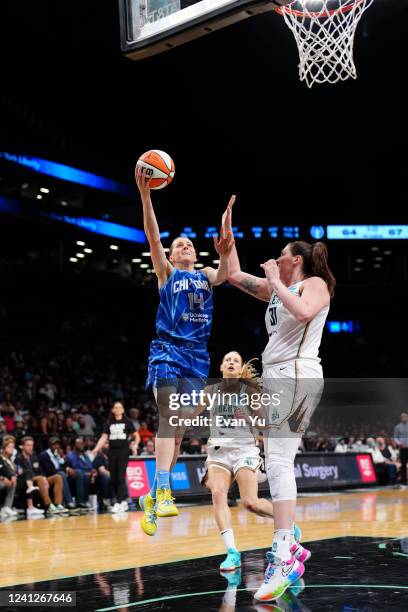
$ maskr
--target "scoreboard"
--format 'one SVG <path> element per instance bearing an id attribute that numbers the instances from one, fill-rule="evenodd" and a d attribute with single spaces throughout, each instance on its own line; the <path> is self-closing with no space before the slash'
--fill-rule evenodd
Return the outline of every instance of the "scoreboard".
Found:
<path id="1" fill-rule="evenodd" d="M 408 225 L 327 225 L 327 239 L 348 239 L 373 240 L 384 239 L 388 240 L 393 239 L 408 239 Z"/>

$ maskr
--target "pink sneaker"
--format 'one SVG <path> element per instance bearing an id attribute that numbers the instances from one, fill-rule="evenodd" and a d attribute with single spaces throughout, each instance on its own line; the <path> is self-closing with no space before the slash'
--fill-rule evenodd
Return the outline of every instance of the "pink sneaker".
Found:
<path id="1" fill-rule="evenodd" d="M 311 558 L 311 551 L 302 546 L 299 542 L 295 542 L 290 549 L 291 554 L 299 561 L 303 564 Z"/>
<path id="2" fill-rule="evenodd" d="M 264 582 L 257 591 L 254 596 L 257 601 L 272 601 L 281 597 L 287 589 L 297 582 L 304 572 L 304 567 L 302 563 L 292 556 L 288 561 L 283 561 L 275 558 L 272 552 L 268 552 L 266 556 L 269 563 L 268 564 L 265 574 Z"/>

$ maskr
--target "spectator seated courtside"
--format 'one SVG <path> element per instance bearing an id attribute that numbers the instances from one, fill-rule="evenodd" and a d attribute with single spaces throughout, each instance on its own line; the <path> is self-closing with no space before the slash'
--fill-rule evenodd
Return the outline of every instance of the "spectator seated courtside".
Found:
<path id="1" fill-rule="evenodd" d="M 38 487 L 42 503 L 44 504 L 47 515 L 65 513 L 66 511 L 62 503 L 63 481 L 61 476 L 57 474 L 47 477 L 42 470 L 38 457 L 34 451 L 34 439 L 28 436 L 22 439 L 22 450 L 17 456 L 15 460 L 18 470 L 17 488 L 22 492 L 23 488 L 27 498 L 27 517 L 30 518 L 45 513 L 42 509 L 36 508 L 33 503 L 33 492 L 29 489 L 34 489 Z M 35 487 L 26 488 L 27 481 L 33 481 Z M 50 498 L 51 487 L 53 490 L 54 503 Z"/>
<path id="2" fill-rule="evenodd" d="M 63 453 L 60 439 L 53 435 L 49 440 L 49 448 L 39 454 L 40 467 L 47 478 L 57 475 L 61 476 L 63 483 L 63 499 L 65 507 L 64 509 L 60 509 L 61 512 L 74 512 L 76 509 L 72 496 L 68 480 L 67 465 Z"/>
<path id="3" fill-rule="evenodd" d="M 1 520 L 18 518 L 18 512 L 13 506 L 17 483 L 17 468 L 12 459 L 14 452 L 15 444 L 15 440 L 13 436 L 5 436 L 3 439 L 0 455 L 0 516 Z"/>
<path id="4" fill-rule="evenodd" d="M 90 485 L 95 483 L 97 473 L 93 466 L 93 463 L 85 451 L 85 445 L 83 437 L 77 437 L 74 442 L 73 450 L 68 454 L 66 459 L 67 463 L 67 472 L 70 484 L 75 491 L 76 505 L 83 509 L 91 510 L 91 505 L 89 499 Z"/>

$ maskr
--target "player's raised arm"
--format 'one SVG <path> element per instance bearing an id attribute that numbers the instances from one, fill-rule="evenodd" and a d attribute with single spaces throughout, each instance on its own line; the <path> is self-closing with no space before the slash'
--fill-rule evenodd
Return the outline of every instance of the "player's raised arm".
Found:
<path id="1" fill-rule="evenodd" d="M 245 292 L 263 301 L 269 302 L 271 295 L 271 291 L 268 283 L 266 279 L 245 273 L 241 269 L 235 241 L 234 242 L 229 254 L 229 264 L 228 281 L 233 285 Z M 237 196 L 233 195 L 230 200 L 226 209 L 222 217 L 222 227 L 225 233 L 232 232 L 232 208 Z"/>
<path id="2" fill-rule="evenodd" d="M 163 285 L 172 272 L 173 267 L 167 258 L 162 244 L 160 238 L 160 232 L 150 195 L 149 178 L 143 174 L 141 169 L 137 167 L 135 173 L 136 183 L 140 193 L 143 207 L 143 212 L 144 230 L 150 247 L 151 257 L 154 269 L 158 279 L 159 287 Z"/>
<path id="3" fill-rule="evenodd" d="M 232 232 L 224 232 L 223 228 L 220 229 L 220 238 L 214 237 L 214 246 L 216 251 L 220 258 L 217 270 L 211 267 L 206 267 L 202 270 L 207 276 L 210 283 L 213 286 L 219 285 L 223 283 L 228 279 L 229 273 L 229 257 L 234 241 Z"/>

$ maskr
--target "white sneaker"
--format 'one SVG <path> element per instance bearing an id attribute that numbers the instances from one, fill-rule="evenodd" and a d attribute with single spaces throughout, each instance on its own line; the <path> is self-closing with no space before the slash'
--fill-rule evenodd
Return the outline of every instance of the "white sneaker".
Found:
<path id="1" fill-rule="evenodd" d="M 128 502 L 126 501 L 122 501 L 120 505 L 121 507 L 121 511 L 126 512 L 128 511 Z"/>
<path id="2" fill-rule="evenodd" d="M 17 517 L 17 513 L 14 512 L 11 508 L 7 507 L 3 507 L 1 510 L 1 511 L 0 515 L 2 519 L 9 518 L 15 518 Z"/>
<path id="3" fill-rule="evenodd" d="M 56 506 L 52 503 L 48 506 L 47 511 L 47 515 L 49 515 L 58 514 L 59 512 Z"/>
<path id="4" fill-rule="evenodd" d="M 27 518 L 37 517 L 45 515 L 44 514 L 44 510 L 35 507 L 31 509 L 27 509 Z"/>
<path id="5" fill-rule="evenodd" d="M 119 513 L 112 514 L 112 516 L 111 517 L 114 522 L 124 522 L 129 520 L 129 515 L 123 512 L 117 512 Z"/>
<path id="6" fill-rule="evenodd" d="M 263 601 L 268 601 L 275 600 L 282 596 L 286 590 L 302 576 L 305 570 L 304 565 L 293 556 L 287 561 L 283 561 L 275 557 L 272 552 L 268 552 L 266 556 L 269 563 L 266 570 L 263 583 L 254 596 L 256 600 Z"/>
<path id="7" fill-rule="evenodd" d="M 112 508 L 111 507 L 110 512 L 114 513 L 118 513 L 121 512 L 122 508 L 121 507 L 121 503 L 120 505 L 117 501 Z"/>
<path id="8" fill-rule="evenodd" d="M 27 489 L 26 493 L 29 494 L 36 490 L 39 490 L 39 487 L 37 486 L 32 486 Z"/>
<path id="9" fill-rule="evenodd" d="M 63 514 L 67 513 L 70 511 L 61 504 L 58 504 L 56 507 L 58 513 Z"/>

